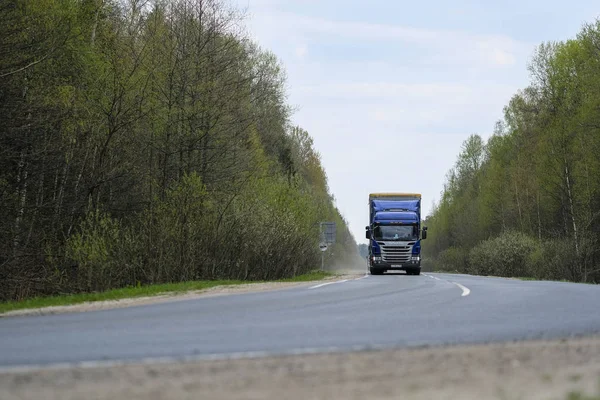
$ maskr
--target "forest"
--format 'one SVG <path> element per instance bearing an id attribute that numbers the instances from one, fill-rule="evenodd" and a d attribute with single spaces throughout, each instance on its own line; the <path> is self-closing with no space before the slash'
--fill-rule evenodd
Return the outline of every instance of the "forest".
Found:
<path id="1" fill-rule="evenodd" d="M 285 70 L 275 55 L 256 44 L 245 31 L 244 15 L 223 0 L 3 0 L 0 4 L 0 258 L 0 302 L 54 294 L 100 291 L 115 288 L 203 279 L 265 280 L 292 277 L 320 267 L 319 222 L 337 222 L 337 244 L 328 252 L 327 263 L 331 264 L 356 255 L 356 244 L 328 189 L 327 178 L 310 134 L 290 121 L 294 109 L 287 101 Z"/>
<path id="2" fill-rule="evenodd" d="M 455 165 L 449 172 L 440 200 L 427 220 L 430 234 L 425 250 L 427 259 L 436 269 L 476 274 L 600 283 L 600 22 L 583 25 L 576 38 L 567 41 L 543 43 L 537 47 L 529 65 L 530 85 L 516 93 L 504 109 L 504 118 L 496 123 L 493 135 L 487 141 L 478 135 L 471 135 L 464 143 Z"/>

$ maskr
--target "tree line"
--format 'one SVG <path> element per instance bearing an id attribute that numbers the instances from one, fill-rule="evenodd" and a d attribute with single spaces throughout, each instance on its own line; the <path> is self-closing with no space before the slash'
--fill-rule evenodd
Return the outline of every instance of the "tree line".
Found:
<path id="1" fill-rule="evenodd" d="M 302 128 L 290 125 L 291 106 L 287 105 L 285 71 L 275 56 L 247 38 L 241 13 L 222 0 L 5 0 L 0 3 L 0 210 L 0 300 L 21 299 L 34 296 L 98 290 L 135 285 L 201 279 L 276 279 L 303 273 L 320 266 L 319 221 L 336 221 L 338 243 L 331 254 L 354 256 L 357 247 L 328 189 L 327 178 L 311 136 Z"/>
<path id="2" fill-rule="evenodd" d="M 530 64 L 531 81 L 529 86 L 514 95 L 504 110 L 504 118 L 496 124 L 494 133 L 486 143 L 479 135 L 472 135 L 464 143 L 455 165 L 450 171 L 440 200 L 427 220 L 430 227 L 430 238 L 425 249 L 430 262 L 437 268 L 470 273 L 509 276 L 529 276 L 542 279 L 559 279 L 600 283 L 600 21 L 585 25 L 574 40 L 544 43 L 537 48 Z"/>

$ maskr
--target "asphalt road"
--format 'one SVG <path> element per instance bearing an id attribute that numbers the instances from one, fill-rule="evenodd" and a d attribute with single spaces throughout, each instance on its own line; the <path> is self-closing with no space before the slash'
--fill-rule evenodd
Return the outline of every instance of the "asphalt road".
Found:
<path id="1" fill-rule="evenodd" d="M 119 360 L 137 360 L 153 358 L 217 357 L 253 353 L 286 353 L 387 347 L 498 342 L 528 339 L 548 339 L 600 333 L 600 286 L 554 282 L 539 282 L 457 275 L 431 274 L 412 276 L 391 274 L 314 287 L 298 287 L 284 290 L 214 297 L 93 312 L 31 317 L 0 318 L 0 367 L 8 367 Z"/>

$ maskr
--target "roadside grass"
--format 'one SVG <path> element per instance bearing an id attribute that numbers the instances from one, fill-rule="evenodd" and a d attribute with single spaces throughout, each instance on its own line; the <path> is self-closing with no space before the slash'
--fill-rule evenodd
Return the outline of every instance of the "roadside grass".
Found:
<path id="1" fill-rule="evenodd" d="M 16 310 L 41 308 L 55 306 L 61 306 L 72 305 L 90 302 L 117 300 L 129 298 L 149 297 L 167 294 L 176 294 L 207 289 L 219 286 L 233 286 L 245 284 L 260 283 L 264 283 L 268 281 L 214 280 L 216 281 L 195 281 L 161 284 L 114 289 L 102 292 L 85 293 L 39 297 L 18 301 L 0 302 L 0 314 Z M 336 275 L 327 272 L 319 271 L 314 271 L 309 273 L 286 279 L 271 281 L 268 282 L 301 282 L 316 281 L 335 276 Z"/>
<path id="2" fill-rule="evenodd" d="M 573 392 L 575 393 L 570 393 L 567 398 L 567 400 L 600 400 L 600 395 L 596 396 L 587 396 L 577 392 Z"/>
<path id="3" fill-rule="evenodd" d="M 594 283 L 588 282 L 573 282 L 565 279 L 559 280 L 546 279 L 529 277 L 516 277 L 513 279 L 518 279 L 524 281 L 549 281 L 554 282 L 579 283 L 583 283 L 592 284 Z"/>
<path id="4" fill-rule="evenodd" d="M 591 285 L 598 285 L 597 283 L 593 282 L 586 282 L 572 281 L 565 279 L 547 279 L 543 278 L 525 277 L 507 277 L 497 276 L 493 276 L 491 277 L 495 277 L 507 279 L 514 279 L 524 281 L 550 282 L 572 283 Z"/>
<path id="5" fill-rule="evenodd" d="M 564 279 L 556 280 L 558 279 L 549 279 L 529 277 L 513 277 L 493 275 L 472 275 L 474 276 L 489 277 L 493 278 L 512 279 L 527 281 L 553 282 L 575 283 L 579 283 L 593 285 L 597 285 L 597 283 L 591 282 L 577 282 L 571 281 Z M 433 273 L 454 274 L 466 274 L 468 273 L 461 272 L 454 270 L 434 270 Z"/>
<path id="6" fill-rule="evenodd" d="M 277 282 L 304 282 L 322 280 L 326 278 L 336 276 L 336 274 L 331 273 L 318 270 L 317 271 L 313 271 L 309 273 L 290 278 L 280 280 Z"/>

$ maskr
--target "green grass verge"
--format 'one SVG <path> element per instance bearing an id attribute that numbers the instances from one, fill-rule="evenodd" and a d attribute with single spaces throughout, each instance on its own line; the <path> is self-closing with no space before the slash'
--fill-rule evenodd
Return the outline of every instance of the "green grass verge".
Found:
<path id="1" fill-rule="evenodd" d="M 232 286 L 251 283 L 264 283 L 260 281 L 218 280 L 220 281 L 192 281 L 188 282 L 172 283 L 114 289 L 102 292 L 86 293 L 33 298 L 20 301 L 0 302 L 0 314 L 16 310 L 41 308 L 45 307 L 71 305 L 89 302 L 116 300 L 128 298 L 146 297 L 155 296 L 163 294 L 170 294 L 181 293 L 206 289 L 218 286 Z M 298 276 L 292 278 L 275 281 L 276 282 L 304 282 L 321 280 L 335 275 L 326 272 L 318 271 Z"/>
<path id="2" fill-rule="evenodd" d="M 279 280 L 279 282 L 300 282 L 315 281 L 324 279 L 330 277 L 334 276 L 336 275 L 328 272 L 318 271 L 314 271 L 309 273 L 291 278 Z"/>
<path id="3" fill-rule="evenodd" d="M 592 285 L 597 285 L 597 283 L 591 282 L 576 282 L 563 279 L 558 280 L 554 279 L 550 279 L 529 277 L 514 277 L 494 275 L 486 275 L 488 276 L 480 275 L 474 275 L 472 276 L 489 277 L 507 279 L 513 279 L 525 281 L 555 282 L 576 283 L 580 283 Z M 446 270 L 434 270 L 433 273 L 456 274 L 468 274 L 468 273 Z"/>
<path id="4" fill-rule="evenodd" d="M 583 282 L 572 282 L 565 279 L 559 280 L 545 279 L 541 278 L 527 277 L 517 277 L 513 278 L 516 279 L 524 281 L 544 281 L 557 282 L 576 283 L 585 283 Z M 593 284 L 589 282 L 588 282 L 586 283 Z"/>
<path id="5" fill-rule="evenodd" d="M 600 400 L 600 395 L 598 396 L 587 396 L 577 392 L 573 392 L 575 393 L 570 393 L 567 398 L 567 400 Z"/>

